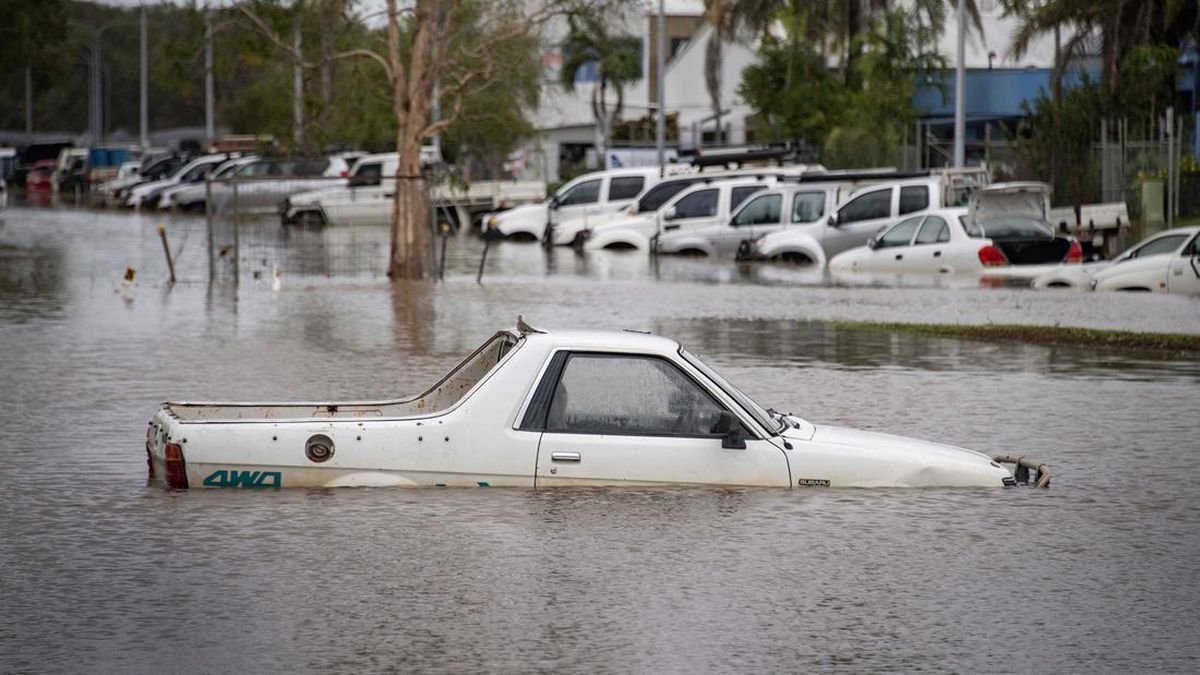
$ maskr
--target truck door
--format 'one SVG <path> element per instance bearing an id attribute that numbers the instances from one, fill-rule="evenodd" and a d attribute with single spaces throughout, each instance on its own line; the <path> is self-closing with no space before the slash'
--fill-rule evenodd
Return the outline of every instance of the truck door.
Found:
<path id="1" fill-rule="evenodd" d="M 864 192 L 851 199 L 838 210 L 833 224 L 825 228 L 822 238 L 822 244 L 828 259 L 843 251 L 866 244 L 867 240 L 874 235 L 889 222 L 892 216 L 893 187 L 884 187 Z"/>
<path id="2" fill-rule="evenodd" d="M 675 484 L 788 486 L 790 482 L 786 455 L 769 441 L 748 436 L 739 416 L 678 365 L 658 356 L 626 353 L 559 352 L 560 367 L 547 369 L 548 385 L 553 387 L 546 410 L 536 464 L 535 485 L 539 487 L 562 485 L 650 485 Z M 741 428 L 745 447 L 728 447 L 728 428 Z"/>
<path id="3" fill-rule="evenodd" d="M 1171 256 L 1170 268 L 1167 276 L 1168 291 L 1172 293 L 1181 293 L 1195 295 L 1200 295 L 1200 234 L 1196 234 L 1179 254 Z"/>

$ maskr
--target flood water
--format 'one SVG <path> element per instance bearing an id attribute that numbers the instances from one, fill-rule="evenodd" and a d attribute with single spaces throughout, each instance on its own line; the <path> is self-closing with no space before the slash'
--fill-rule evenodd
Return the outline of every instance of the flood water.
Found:
<path id="1" fill-rule="evenodd" d="M 713 671 L 1196 672 L 1200 665 L 1200 493 L 1193 459 L 1199 449 L 1200 362 L 1144 355 L 976 342 L 839 328 L 831 320 L 1054 324 L 1200 333 L 1200 301 L 1187 298 L 978 288 L 967 284 L 904 288 L 842 288 L 795 270 L 695 261 L 649 262 L 641 255 L 547 256 L 534 245 L 501 244 L 490 250 L 483 285 L 475 284 L 480 242 L 450 240 L 445 283 L 390 284 L 377 273 L 388 243 L 382 233 L 283 233 L 270 221 L 242 226 L 240 283 L 210 283 L 205 219 L 17 207 L 0 213 L 0 463 L 0 672 L 654 672 Z M 148 419 L 162 400 L 387 398 L 420 391 L 495 330 L 513 325 L 519 313 L 538 327 L 638 327 L 677 338 L 762 402 L 814 421 L 881 430 L 1043 460 L 1055 469 L 1050 490 L 374 489 L 169 492 L 146 484 L 144 433 Z M 156 225 L 166 222 L 181 282 L 169 286 Z M 121 284 L 131 266 L 137 282 Z"/>

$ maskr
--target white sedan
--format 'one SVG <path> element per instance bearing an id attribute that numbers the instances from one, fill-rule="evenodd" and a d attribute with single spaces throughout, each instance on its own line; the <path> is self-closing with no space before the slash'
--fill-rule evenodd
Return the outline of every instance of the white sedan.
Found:
<path id="1" fill-rule="evenodd" d="M 542 488 L 577 485 L 711 485 L 800 487 L 1003 487 L 1033 476 L 1018 471 L 1016 477 L 1000 463 L 1015 461 L 947 445 L 814 423 L 762 407 L 673 340 L 637 332 L 541 331 L 518 321 L 518 331 L 500 331 L 423 395 L 391 401 L 332 403 L 166 403 L 152 416 L 145 445 L 152 478 L 167 487 L 518 486 Z M 1045 485 L 1049 475 L 1039 466 L 1037 483 Z"/>
<path id="2" fill-rule="evenodd" d="M 1200 295 L 1200 226 L 1169 229 L 1152 236 L 1115 259 L 1112 264 L 1092 275 L 1089 286 L 1095 290 L 1163 292 L 1196 295 Z"/>
<path id="3" fill-rule="evenodd" d="M 980 223 L 969 222 L 967 208 L 951 208 L 927 211 L 904 218 L 869 240 L 867 245 L 846 251 L 834 257 L 828 264 L 832 273 L 950 274 L 955 273 L 984 274 L 995 277 L 1028 279 L 1046 270 L 1049 264 L 1078 263 L 1082 258 L 1081 246 L 1073 238 L 1055 235 L 1047 225 L 1031 218 L 1005 216 Z"/>

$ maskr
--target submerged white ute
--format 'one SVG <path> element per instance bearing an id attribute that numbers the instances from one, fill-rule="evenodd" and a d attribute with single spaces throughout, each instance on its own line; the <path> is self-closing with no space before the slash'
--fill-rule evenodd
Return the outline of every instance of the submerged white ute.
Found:
<path id="1" fill-rule="evenodd" d="M 993 458 L 964 448 L 877 433 L 819 425 L 760 406 L 672 339 L 630 331 L 542 331 L 519 320 L 517 330 L 500 330 L 425 393 L 408 399 L 333 403 L 164 403 L 149 422 L 146 447 L 152 480 L 168 488 L 221 487 L 463 486 L 678 485 L 768 486 L 800 488 L 843 487 L 1001 487 L 1020 483 L 1049 484 L 1046 466 L 1021 457 Z M 1001 462 L 1016 466 L 1011 473 Z"/>

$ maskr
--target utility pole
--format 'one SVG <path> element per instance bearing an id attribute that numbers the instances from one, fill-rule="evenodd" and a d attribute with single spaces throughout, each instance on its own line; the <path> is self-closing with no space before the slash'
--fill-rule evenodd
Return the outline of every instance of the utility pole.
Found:
<path id="1" fill-rule="evenodd" d="M 32 143 L 33 131 L 33 98 L 32 71 L 31 67 L 27 65 L 25 72 L 26 123 L 26 134 L 28 138 L 28 142 Z"/>
<path id="2" fill-rule="evenodd" d="M 214 80 L 213 65 L 214 61 L 213 46 L 213 31 L 211 9 L 205 7 L 205 117 L 207 149 L 211 148 L 215 138 L 214 93 Z"/>
<path id="3" fill-rule="evenodd" d="M 665 174 L 665 129 L 666 125 L 665 96 L 665 41 L 666 25 L 665 4 L 664 0 L 659 0 L 656 71 L 657 69 L 656 88 L 656 101 L 658 110 L 656 130 L 656 136 L 657 158 L 661 177 Z"/>
<path id="4" fill-rule="evenodd" d="M 297 148 L 303 145 L 304 138 L 303 127 L 303 75 L 301 59 L 301 34 L 299 16 L 293 26 L 293 43 L 294 55 L 293 78 L 293 104 L 294 142 Z"/>
<path id="5" fill-rule="evenodd" d="M 140 14 L 140 104 L 139 125 L 140 129 L 139 142 L 144 151 L 149 145 L 148 98 L 148 43 L 147 14 L 145 5 L 142 4 Z"/>
<path id="6" fill-rule="evenodd" d="M 955 92 L 954 147 L 954 166 L 960 168 L 965 165 L 965 50 L 966 25 L 964 6 L 964 0 L 958 0 L 956 15 L 958 32 L 957 43 L 957 59 Z"/>
<path id="7" fill-rule="evenodd" d="M 92 60 L 92 80 L 91 143 L 94 146 L 101 144 L 102 108 L 101 51 L 101 39 L 102 29 L 95 31 L 93 37 Z"/>

